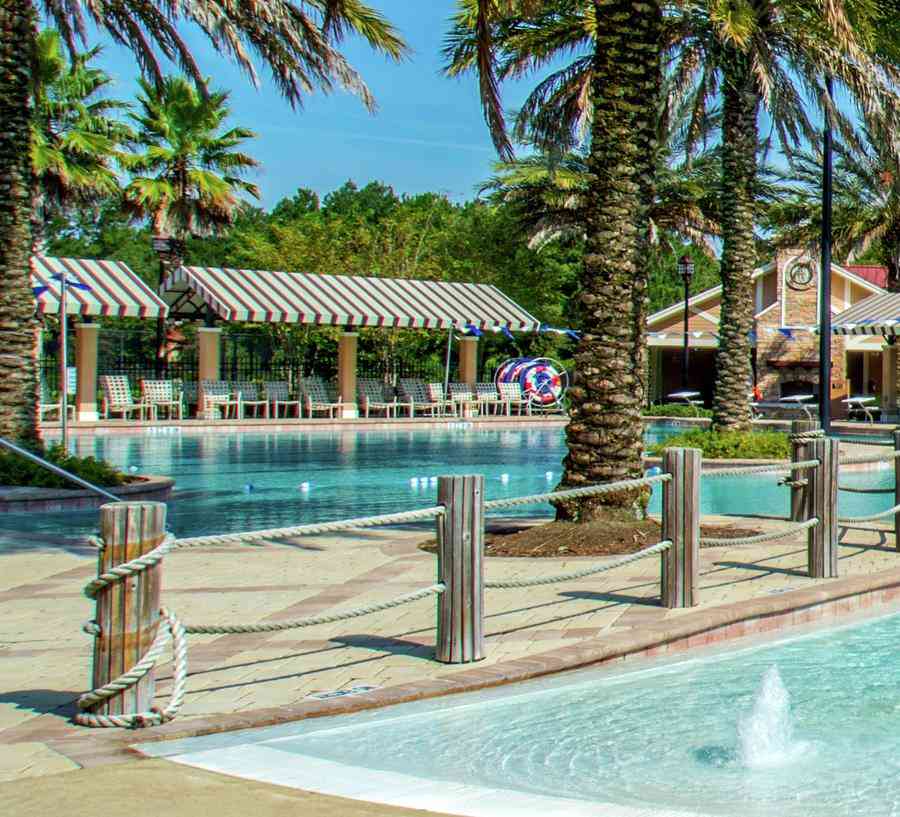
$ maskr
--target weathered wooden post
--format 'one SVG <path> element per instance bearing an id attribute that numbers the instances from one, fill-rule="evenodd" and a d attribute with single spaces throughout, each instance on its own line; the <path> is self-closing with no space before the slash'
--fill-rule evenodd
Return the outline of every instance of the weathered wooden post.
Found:
<path id="1" fill-rule="evenodd" d="M 809 444 L 811 439 L 794 439 L 795 435 L 801 435 L 819 430 L 820 425 L 818 420 L 794 420 L 791 424 L 790 434 L 791 454 L 791 461 L 795 463 L 806 460 L 811 459 Z M 792 472 L 786 481 L 791 490 L 791 521 L 802 521 L 806 520 L 807 504 L 807 493 L 808 483 L 804 472 Z"/>
<path id="2" fill-rule="evenodd" d="M 157 564 L 101 589 L 97 595 L 95 620 L 100 630 L 95 637 L 93 663 L 93 689 L 97 689 L 135 666 L 151 645 L 158 632 L 162 563 Z M 161 544 L 165 534 L 166 504 L 154 502 L 121 502 L 105 504 L 100 509 L 100 529 L 104 546 L 98 557 L 98 576 L 117 566 L 146 554 Z M 96 714 L 116 715 L 149 711 L 155 694 L 155 675 L 152 670 L 132 687 L 92 707 L 90 711 Z"/>
<path id="3" fill-rule="evenodd" d="M 894 447 L 894 461 L 893 459 L 895 485 L 894 490 L 894 506 L 900 505 L 900 456 L 897 455 L 900 453 L 900 430 L 893 431 Z M 894 514 L 895 548 L 900 552 L 900 514 Z"/>
<path id="4" fill-rule="evenodd" d="M 446 508 L 445 514 L 438 517 L 438 578 L 447 588 L 438 598 L 436 659 L 446 663 L 467 663 L 484 659 L 484 588 L 483 565 L 484 521 L 484 477 L 480 475 L 442 477 L 438 478 L 438 502 Z"/>
<path id="5" fill-rule="evenodd" d="M 838 576 L 838 537 L 837 520 L 838 516 L 837 497 L 839 457 L 839 441 L 831 438 L 811 440 L 807 450 L 811 459 L 819 459 L 819 465 L 804 472 L 808 479 L 807 510 L 806 519 L 817 518 L 819 523 L 808 530 L 808 571 L 811 578 L 830 578 Z"/>
<path id="6" fill-rule="evenodd" d="M 670 448 L 663 452 L 663 470 L 673 476 L 663 484 L 662 537 L 673 542 L 673 546 L 661 554 L 661 593 L 662 605 L 669 608 L 689 607 L 698 605 L 700 517 L 700 479 L 702 467 L 702 453 L 700 449 Z"/>

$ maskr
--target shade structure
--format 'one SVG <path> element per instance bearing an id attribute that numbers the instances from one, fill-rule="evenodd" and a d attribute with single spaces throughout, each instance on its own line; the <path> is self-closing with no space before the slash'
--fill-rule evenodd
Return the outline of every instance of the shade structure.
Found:
<path id="1" fill-rule="evenodd" d="M 835 334 L 850 335 L 872 335 L 893 336 L 899 334 L 900 320 L 900 293 L 884 293 L 871 296 L 858 302 L 843 312 L 833 317 L 832 330 Z"/>
<path id="2" fill-rule="evenodd" d="M 224 320 L 275 323 L 297 323 L 354 327 L 411 328 L 434 329 L 475 327 L 480 330 L 497 331 L 504 327 L 512 331 L 538 332 L 539 321 L 492 285 L 440 282 L 405 279 L 200 267 L 180 267 L 163 282 L 159 293 L 170 306 L 174 317 L 199 318 L 207 308 Z"/>
<path id="3" fill-rule="evenodd" d="M 82 286 L 67 286 L 66 313 L 87 316 L 154 318 L 164 317 L 168 309 L 164 301 L 123 262 L 115 261 L 33 256 L 31 260 L 32 286 L 36 289 L 37 311 L 41 314 L 59 314 L 61 277 L 65 275 L 69 283 L 76 283 Z"/>

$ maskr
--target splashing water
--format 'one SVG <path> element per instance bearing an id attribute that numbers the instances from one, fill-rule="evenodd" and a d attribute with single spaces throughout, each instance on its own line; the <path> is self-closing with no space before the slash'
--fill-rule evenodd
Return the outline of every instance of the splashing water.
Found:
<path id="1" fill-rule="evenodd" d="M 790 695 L 783 683 L 777 667 L 773 665 L 765 674 L 751 712 L 740 719 L 738 727 L 740 760 L 745 767 L 751 769 L 773 768 L 793 762 L 809 751 L 810 743 L 803 741 L 795 741 L 793 735 L 793 725 L 790 708 Z"/>

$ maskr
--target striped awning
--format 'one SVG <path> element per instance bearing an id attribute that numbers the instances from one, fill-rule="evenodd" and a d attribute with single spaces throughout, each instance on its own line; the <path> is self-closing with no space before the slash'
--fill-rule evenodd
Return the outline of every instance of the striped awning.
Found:
<path id="1" fill-rule="evenodd" d="M 897 330 L 900 325 L 900 293 L 884 293 L 871 296 L 858 302 L 843 312 L 835 316 L 832 321 L 832 329 L 835 334 L 850 335 L 876 335 L 891 336 L 900 334 Z"/>
<path id="2" fill-rule="evenodd" d="M 88 316 L 155 318 L 166 315 L 168 307 L 126 264 L 118 261 L 96 260 L 34 256 L 31 258 L 32 284 L 36 291 L 37 311 L 41 314 L 60 314 L 60 287 L 63 274 L 67 276 L 66 313 Z"/>
<path id="3" fill-rule="evenodd" d="M 222 319 L 233 321 L 330 325 L 366 327 L 438 329 L 471 325 L 484 330 L 538 331 L 540 324 L 538 320 L 492 285 L 425 281 L 419 280 L 200 267 L 182 267 L 165 280 L 159 292 L 177 317 L 193 312 L 194 317 L 207 307 Z"/>

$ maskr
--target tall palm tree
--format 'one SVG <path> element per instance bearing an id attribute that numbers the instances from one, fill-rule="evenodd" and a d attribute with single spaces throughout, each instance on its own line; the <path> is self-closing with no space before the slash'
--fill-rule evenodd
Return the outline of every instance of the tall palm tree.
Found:
<path id="1" fill-rule="evenodd" d="M 77 52 L 76 40 L 85 41 L 88 22 L 134 52 L 142 73 L 159 84 L 163 78 L 161 58 L 173 60 L 201 87 L 204 77 L 179 28 L 190 26 L 201 31 L 218 51 L 235 61 L 255 83 L 258 79 L 256 60 L 268 68 L 278 88 L 292 105 L 300 106 L 306 94 L 317 88 L 327 92 L 339 85 L 358 95 L 369 108 L 375 108 L 372 96 L 361 77 L 337 49 L 348 32 L 361 36 L 371 47 L 395 60 L 405 55 L 407 47 L 387 20 L 362 0 L 246 0 L 225 3 L 212 0 L 4 0 L 0 5 L 0 156 L 0 435 L 32 443 L 37 439 L 36 323 L 29 271 L 31 203 L 30 131 L 38 1 L 47 21 L 59 30 L 71 53 Z"/>
<path id="2" fill-rule="evenodd" d="M 125 159 L 124 166 L 134 175 L 122 193 L 125 211 L 139 219 L 149 218 L 155 235 L 184 239 L 191 235 L 211 235 L 231 223 L 241 204 L 241 192 L 259 199 L 258 187 L 241 177 L 258 166 L 258 162 L 239 149 L 244 142 L 256 136 L 250 129 L 235 127 L 223 131 L 222 127 L 230 112 L 226 91 L 201 92 L 183 76 L 166 77 L 160 86 L 141 80 L 138 103 L 141 109 L 129 116 L 136 126 L 139 151 Z"/>
<path id="3" fill-rule="evenodd" d="M 502 157 L 509 158 L 507 138 L 495 81 L 514 54 L 504 41 L 504 34 L 513 26 L 537 27 L 548 15 L 561 15 L 574 8 L 599 22 L 588 39 L 587 58 L 590 63 L 590 138 L 587 162 L 589 181 L 584 204 L 585 252 L 577 304 L 582 335 L 577 349 L 570 398 L 570 420 L 566 430 L 568 451 L 561 486 L 574 487 L 637 476 L 641 473 L 642 426 L 640 414 L 645 388 L 647 273 L 645 258 L 650 209 L 655 196 L 659 110 L 662 84 L 663 18 L 661 3 L 623 0 L 560 0 L 550 3 L 502 3 L 497 0 L 462 0 L 447 50 L 453 73 L 477 70 L 488 124 Z M 624 492 L 619 496 L 594 497 L 559 504 L 557 517 L 585 522 L 606 514 L 611 504 L 631 510 L 643 500 L 641 492 Z M 543 63 L 557 48 L 550 45 L 540 56 L 526 58 L 519 72 Z M 471 37 L 452 38 L 468 31 Z"/>
<path id="4" fill-rule="evenodd" d="M 750 339 L 753 317 L 752 275 L 757 259 L 754 234 L 755 192 L 758 186 L 757 150 L 761 111 L 766 110 L 775 135 L 785 148 L 817 136 L 809 107 L 828 117 L 849 142 L 855 140 L 853 121 L 834 105 L 824 87 L 825 74 L 832 75 L 853 100 L 864 119 L 883 117 L 896 81 L 896 72 L 889 62 L 873 54 L 870 41 L 875 12 L 866 3 L 838 0 L 824 4 L 800 0 L 701 0 L 683 3 L 669 22 L 673 48 L 677 48 L 677 59 L 673 72 L 678 81 L 693 94 L 698 117 L 703 116 L 711 99 L 722 107 L 722 155 L 721 198 L 723 245 L 720 269 L 723 287 L 712 426 L 724 429 L 747 429 L 750 424 L 751 354 Z"/>
<path id="5" fill-rule="evenodd" d="M 32 187 L 32 252 L 41 253 L 45 242 L 44 227 L 53 215 L 66 213 L 74 206 L 90 206 L 118 192 L 119 184 L 114 165 L 122 157 L 121 145 L 130 135 L 130 128 L 110 116 L 128 105 L 105 95 L 113 80 L 107 73 L 89 64 L 101 52 L 98 47 L 67 59 L 59 32 L 45 28 L 37 37 L 33 82 L 33 112 L 31 129 Z"/>

